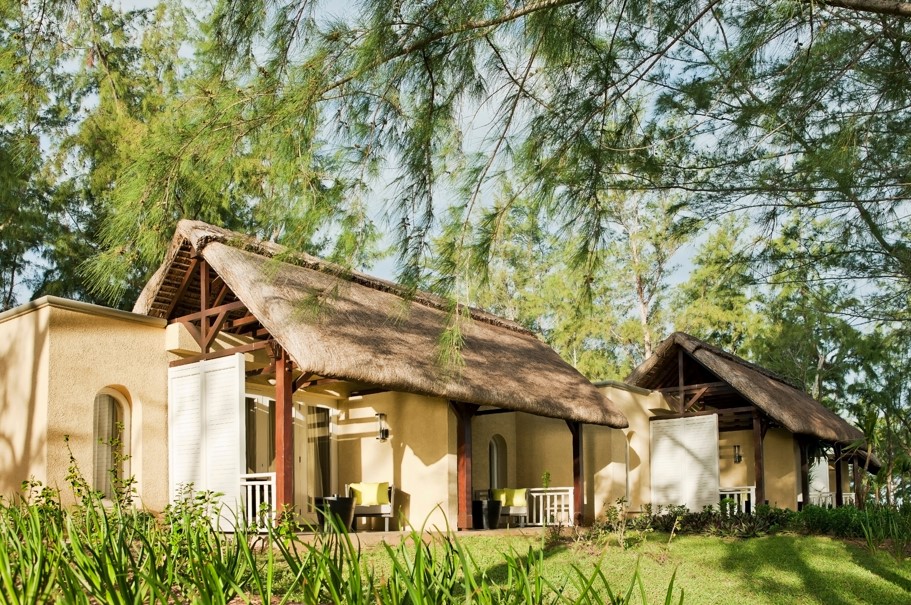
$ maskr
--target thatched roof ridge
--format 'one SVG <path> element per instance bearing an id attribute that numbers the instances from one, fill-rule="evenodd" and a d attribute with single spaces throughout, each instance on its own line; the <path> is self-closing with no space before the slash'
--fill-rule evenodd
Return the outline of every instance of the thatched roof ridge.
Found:
<path id="1" fill-rule="evenodd" d="M 849 443 L 863 441 L 864 433 L 792 384 L 770 371 L 682 332 L 675 332 L 659 344 L 652 356 L 634 369 L 626 381 L 637 386 L 656 388 L 655 381 L 665 363 L 676 362 L 676 347 L 681 347 L 702 365 L 739 392 L 742 396 L 792 433 L 806 435 L 834 443 Z"/>
<path id="2" fill-rule="evenodd" d="M 181 221 L 164 264 L 142 292 L 133 311 L 150 315 L 168 307 L 166 293 L 162 288 L 166 276 L 172 281 L 191 251 L 200 254 L 236 296 L 304 371 L 327 377 L 373 384 L 394 391 L 403 391 L 617 428 L 628 426 L 625 418 L 608 398 L 529 331 L 512 322 L 475 309 L 462 309 L 466 318 L 460 326 L 463 343 L 461 350 L 463 365 L 456 371 L 446 371 L 437 361 L 439 338 L 449 321 L 449 304 L 443 299 L 424 292 L 409 293 L 396 284 L 361 273 L 349 271 L 306 254 L 290 254 L 284 247 L 198 222 Z"/>
<path id="3" fill-rule="evenodd" d="M 283 262 L 331 275 L 378 290 L 388 292 L 417 303 L 448 312 L 452 305 L 444 298 L 419 290 L 411 291 L 394 282 L 356 271 L 302 252 L 294 252 L 281 245 L 199 221 L 181 220 L 178 225 L 165 261 L 144 289 L 135 306 L 145 306 L 144 296 L 148 292 L 155 291 L 156 280 L 164 279 L 162 272 L 178 253 L 181 242 L 185 242 L 199 253 L 211 242 L 216 241 L 269 258 L 274 258 Z M 460 313 L 469 313 L 472 319 L 523 333 L 532 334 L 528 329 L 517 323 L 476 308 L 459 305 Z"/>

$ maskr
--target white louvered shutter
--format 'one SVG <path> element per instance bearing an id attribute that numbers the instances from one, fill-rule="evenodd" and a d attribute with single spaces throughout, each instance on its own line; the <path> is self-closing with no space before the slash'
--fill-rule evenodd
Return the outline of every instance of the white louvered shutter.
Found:
<path id="1" fill-rule="evenodd" d="M 240 489 L 240 476 L 246 469 L 244 375 L 244 356 L 239 354 L 169 369 L 169 444 L 170 498 L 174 499 L 181 485 L 193 483 L 195 491 L 210 491 L 222 494 L 220 500 L 224 509 L 220 523 L 224 529 L 230 529 L 241 498 Z"/>
<path id="2" fill-rule="evenodd" d="M 719 500 L 719 472 L 717 415 L 702 416 L 654 421 L 650 423 L 651 439 L 651 459 L 652 503 L 658 505 L 685 505 L 692 511 L 698 511 L 708 505 L 717 505 Z"/>
<path id="3" fill-rule="evenodd" d="M 197 491 L 205 488 L 204 423 L 202 400 L 202 367 L 200 363 L 169 368 L 168 408 L 169 438 L 169 483 L 170 501 L 174 500 L 181 486 L 192 483 Z"/>
<path id="4" fill-rule="evenodd" d="M 699 511 L 706 506 L 717 506 L 719 502 L 719 482 L 718 415 L 713 414 L 683 419 L 686 449 L 689 463 L 685 485 L 689 491 L 685 495 L 688 508 L 693 511 Z"/>
<path id="5" fill-rule="evenodd" d="M 682 424 L 678 418 L 658 421 L 652 421 L 650 425 L 651 437 L 650 441 L 651 447 L 650 459 L 652 494 L 652 505 L 675 505 L 684 504 L 683 492 L 681 479 L 683 463 L 679 456 Z"/>
<path id="6" fill-rule="evenodd" d="M 232 512 L 238 512 L 241 499 L 240 486 L 240 475 L 246 472 L 245 406 L 244 385 L 244 355 L 236 354 L 230 357 L 221 358 L 204 362 L 203 377 L 203 395 L 205 413 L 206 489 L 222 494 L 222 527 L 228 530 L 235 520 Z"/>

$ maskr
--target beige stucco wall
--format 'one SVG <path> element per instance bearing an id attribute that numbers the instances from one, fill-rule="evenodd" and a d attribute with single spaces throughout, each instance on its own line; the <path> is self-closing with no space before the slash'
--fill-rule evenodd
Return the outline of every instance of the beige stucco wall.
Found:
<path id="1" fill-rule="evenodd" d="M 472 421 L 472 490 L 485 490 L 491 487 L 490 480 L 489 448 L 491 441 L 495 435 L 501 435 L 506 445 L 506 487 L 518 487 L 517 480 L 517 454 L 516 413 L 500 413 L 498 414 L 476 416 Z"/>
<path id="2" fill-rule="evenodd" d="M 619 472 L 617 467 L 622 464 L 625 468 L 625 437 L 622 431 L 601 426 L 585 425 L 583 429 L 583 437 L 584 519 L 589 522 L 600 515 L 606 506 L 610 506 L 617 498 L 625 497 L 625 472 Z M 617 446 L 621 446 L 618 458 Z"/>
<path id="3" fill-rule="evenodd" d="M 361 400 L 341 401 L 338 422 L 338 480 L 341 487 L 348 483 L 362 481 L 373 482 L 390 481 L 397 487 L 397 505 L 413 527 L 455 527 L 457 518 L 455 417 L 445 400 L 398 392 L 388 392 L 366 396 Z M 390 433 L 386 442 L 376 440 L 376 413 L 385 413 Z"/>
<path id="4" fill-rule="evenodd" d="M 69 454 L 63 446 L 64 435 L 69 435 L 72 452 L 83 474 L 91 481 L 94 447 L 93 426 L 93 408 L 96 394 L 104 388 L 113 388 L 124 396 L 130 408 L 130 471 L 137 481 L 137 494 L 142 505 L 152 510 L 162 510 L 167 503 L 167 377 L 168 357 L 164 347 L 164 323 L 129 314 L 112 315 L 100 310 L 96 313 L 83 309 L 53 306 L 50 311 L 50 347 L 47 439 L 50 445 L 48 451 L 49 483 L 64 486 Z"/>
<path id="5" fill-rule="evenodd" d="M 783 508 L 797 509 L 797 494 L 799 490 L 799 455 L 796 442 L 791 433 L 783 429 L 777 428 L 772 428 L 767 431 L 763 443 L 765 487 L 765 497 L 770 505 Z"/>
<path id="6" fill-rule="evenodd" d="M 754 439 L 752 430 L 741 430 L 739 431 L 725 431 L 719 433 L 719 479 L 720 487 L 729 488 L 751 486 L 755 486 L 755 474 Z M 742 462 L 736 464 L 733 459 L 735 443 L 741 447 Z"/>
<path id="7" fill-rule="evenodd" d="M 47 482 L 47 436 L 48 366 L 50 351 L 48 328 L 50 309 L 32 304 L 30 308 L 18 308 L 0 315 L 0 495 L 10 497 L 19 493 L 21 482 L 32 477 L 43 482 Z"/>
<path id="8" fill-rule="evenodd" d="M 139 502 L 153 510 L 161 510 L 167 501 L 167 474 L 161 465 L 167 460 L 166 383 L 167 356 L 163 347 L 164 321 L 54 297 L 46 297 L 0 315 L 2 400 L 0 404 L 0 491 L 7 496 L 16 491 L 22 480 L 32 477 L 60 490 L 64 504 L 74 500 L 66 479 L 70 459 L 63 438 L 68 435 L 73 455 L 84 477 L 91 483 L 94 456 L 93 415 L 95 397 L 103 388 L 113 388 L 122 394 L 130 408 L 130 472 L 136 477 Z"/>
<path id="9" fill-rule="evenodd" d="M 476 416 L 472 422 L 473 446 L 473 465 L 472 470 L 473 490 L 489 489 L 489 443 L 494 434 L 500 434 L 507 443 L 507 471 L 509 487 L 532 488 L 542 487 L 542 475 L 546 470 L 551 476 L 550 487 L 569 487 L 573 485 L 572 464 L 572 436 L 565 421 L 513 412 L 500 414 Z M 590 521 L 601 512 L 606 502 L 611 502 L 625 493 L 625 477 L 616 467 L 615 439 L 624 440 L 622 432 L 605 427 L 585 425 L 583 429 L 583 455 L 584 517 Z M 620 459 L 622 463 L 623 451 L 621 447 Z"/>
<path id="10" fill-rule="evenodd" d="M 516 472 L 516 487 L 538 488 L 542 486 L 542 476 L 545 471 L 550 473 L 550 487 L 567 487 L 573 485 L 572 459 L 572 435 L 565 421 L 522 413 L 516 413 L 516 431 L 517 435 L 516 452 L 517 459 Z"/>
<path id="11" fill-rule="evenodd" d="M 628 429 L 617 430 L 613 445 L 612 476 L 616 488 L 610 491 L 610 500 L 614 500 L 625 492 L 627 481 L 629 487 L 626 497 L 630 512 L 641 512 L 643 504 L 651 503 L 650 449 L 650 431 L 649 420 L 655 413 L 650 410 L 660 409 L 671 410 L 669 404 L 660 393 L 619 384 L 608 384 L 600 388 L 614 403 L 627 418 L 629 425 Z M 629 446 L 627 459 L 625 443 Z"/>

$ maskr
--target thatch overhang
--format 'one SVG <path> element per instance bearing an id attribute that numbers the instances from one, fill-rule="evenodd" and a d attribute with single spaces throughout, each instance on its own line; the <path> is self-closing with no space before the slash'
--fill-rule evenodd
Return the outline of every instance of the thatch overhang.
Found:
<path id="1" fill-rule="evenodd" d="M 390 390 L 408 392 L 562 419 L 619 428 L 628 426 L 625 417 L 605 395 L 532 333 L 513 322 L 476 309 L 461 309 L 462 367 L 447 372 L 438 362 L 439 340 L 450 317 L 448 301 L 425 292 L 408 293 L 395 283 L 343 268 L 309 255 L 289 252 L 284 247 L 196 221 L 181 221 L 163 264 L 144 289 L 134 307 L 134 312 L 170 319 L 199 310 L 200 287 L 187 278 L 198 258 L 204 259 L 230 291 L 221 302 L 240 301 L 270 335 L 289 354 L 302 371 L 348 381 L 371 384 Z"/>
<path id="2" fill-rule="evenodd" d="M 737 395 L 752 404 L 781 426 L 794 434 L 809 436 L 828 443 L 858 445 L 865 440 L 864 433 L 795 386 L 770 371 L 682 332 L 675 332 L 659 344 L 652 356 L 633 370 L 625 382 L 644 388 L 657 389 L 676 384 L 678 377 L 678 353 L 681 349 L 702 368 L 733 388 Z M 705 381 L 704 374 L 694 380 Z"/>

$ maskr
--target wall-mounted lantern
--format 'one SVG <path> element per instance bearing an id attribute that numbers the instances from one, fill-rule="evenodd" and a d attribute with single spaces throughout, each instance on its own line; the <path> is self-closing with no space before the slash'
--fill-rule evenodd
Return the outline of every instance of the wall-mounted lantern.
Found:
<path id="1" fill-rule="evenodd" d="M 741 463 L 743 459 L 741 450 L 741 446 L 739 444 L 733 446 L 734 451 L 733 458 L 734 463 Z"/>
<path id="2" fill-rule="evenodd" d="M 377 425 L 377 435 L 376 439 L 381 442 L 385 442 L 389 436 L 389 430 L 388 426 L 386 422 L 386 413 L 376 413 Z"/>

